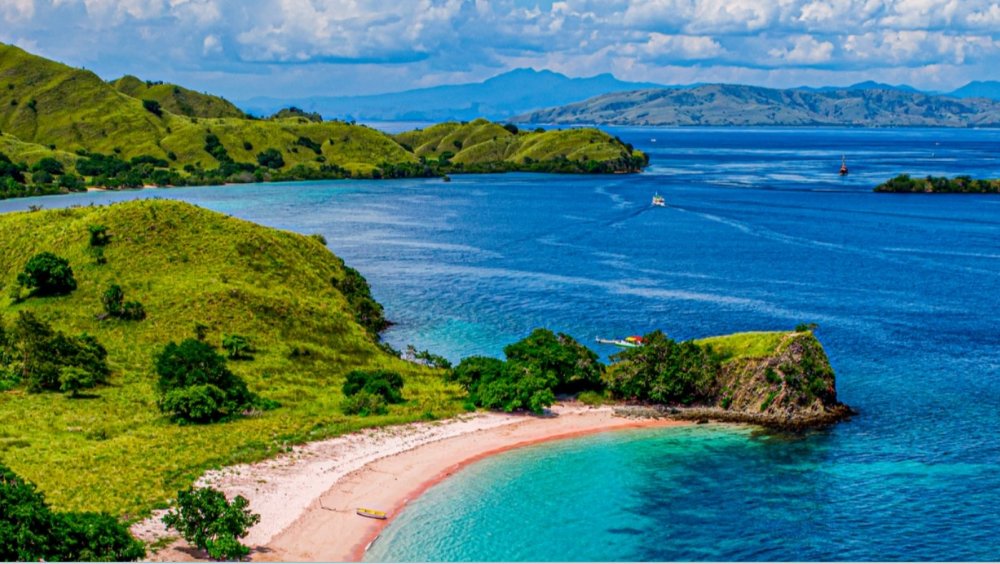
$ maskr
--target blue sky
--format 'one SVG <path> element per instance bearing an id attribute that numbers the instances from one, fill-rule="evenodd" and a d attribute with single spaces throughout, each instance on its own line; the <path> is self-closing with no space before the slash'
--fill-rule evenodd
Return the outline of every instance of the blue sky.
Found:
<path id="1" fill-rule="evenodd" d="M 947 91 L 972 80 L 1000 80 L 1000 0 L 568 0 L 559 2 L 462 0 L 0 0 L 0 40 L 111 78 L 130 73 L 145 79 L 172 81 L 239 100 L 257 96 L 297 97 L 312 95 L 368 94 L 449 83 L 478 81 L 513 68 L 551 69 L 574 77 L 609 72 L 622 79 L 677 84 L 696 82 L 737 82 L 779 87 L 803 85 L 843 85 L 870 79 Z"/>

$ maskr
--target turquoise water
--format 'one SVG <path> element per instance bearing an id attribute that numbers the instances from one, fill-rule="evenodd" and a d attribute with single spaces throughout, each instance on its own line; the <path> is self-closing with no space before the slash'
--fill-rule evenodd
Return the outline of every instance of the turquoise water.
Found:
<path id="1" fill-rule="evenodd" d="M 748 429 L 713 427 L 603 435 L 516 451 L 480 462 L 429 491 L 389 526 L 368 557 L 381 560 L 983 560 L 1000 558 L 1000 346 L 1000 198 L 992 196 L 873 195 L 871 186 L 900 172 L 1000 177 L 1000 130 L 622 129 L 614 132 L 651 153 L 653 166 L 643 175 L 602 177 L 526 175 L 457 176 L 451 181 L 332 182 L 208 187 L 81 195 L 0 202 L 0 211 L 40 204 L 49 207 L 145 197 L 174 197 L 272 226 L 325 235 L 332 249 L 365 274 L 394 324 L 384 337 L 398 348 L 410 343 L 456 358 L 472 354 L 499 354 L 504 345 L 543 325 L 586 340 L 662 329 L 679 339 L 746 330 L 788 329 L 801 322 L 815 322 L 837 373 L 840 398 L 861 412 L 853 421 L 802 437 L 753 436 Z M 669 207 L 652 209 L 650 199 L 659 190 Z M 845 153 L 852 175 L 835 175 Z"/>

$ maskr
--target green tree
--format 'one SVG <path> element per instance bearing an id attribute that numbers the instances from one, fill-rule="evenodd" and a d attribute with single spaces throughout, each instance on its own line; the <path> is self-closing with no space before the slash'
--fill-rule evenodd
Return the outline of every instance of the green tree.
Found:
<path id="1" fill-rule="evenodd" d="M 508 360 L 520 362 L 532 367 L 536 370 L 549 373 L 558 382 L 552 391 L 556 393 L 576 393 L 586 390 L 601 389 L 603 367 L 599 360 L 598 355 L 569 336 L 562 333 L 556 334 L 547 329 L 540 328 L 535 330 L 527 337 L 518 342 L 505 347 L 504 352 Z"/>
<path id="2" fill-rule="evenodd" d="M 251 526 L 260 522 L 260 515 L 250 512 L 248 499 L 237 495 L 230 503 L 222 492 L 212 488 L 189 488 L 179 492 L 174 505 L 162 520 L 167 527 L 178 531 L 185 540 L 196 547 L 206 551 L 213 560 L 240 560 L 249 553 L 249 548 L 238 541 L 245 538 Z"/>
<path id="3" fill-rule="evenodd" d="M 82 368 L 75 366 L 64 366 L 60 368 L 59 376 L 60 390 L 65 393 L 74 398 L 79 396 L 80 390 L 94 387 L 96 384 L 93 374 Z"/>
<path id="4" fill-rule="evenodd" d="M 130 321 L 138 321 L 144 319 L 146 315 L 144 308 L 141 303 L 134 301 L 124 302 L 124 292 L 118 284 L 111 284 L 101 297 L 105 312 L 105 316 Z"/>
<path id="5" fill-rule="evenodd" d="M 256 398 L 249 390 L 245 382 L 228 369 L 225 358 L 220 355 L 208 344 L 195 339 L 188 339 L 179 344 L 171 342 L 155 357 L 154 362 L 158 376 L 157 389 L 160 397 L 159 404 L 161 411 L 168 413 L 176 420 L 198 423 L 206 423 L 237 415 L 252 406 Z"/>
<path id="6" fill-rule="evenodd" d="M 68 294 L 77 288 L 77 284 L 68 261 L 50 252 L 43 252 L 32 257 L 26 264 L 23 271 L 17 275 L 17 281 L 19 285 L 33 291 L 34 295 L 41 296 L 54 296 Z"/>
<path id="7" fill-rule="evenodd" d="M 280 151 L 273 148 L 268 148 L 257 155 L 257 160 L 260 165 L 267 168 L 275 169 L 279 169 L 285 166 L 285 162 Z"/>

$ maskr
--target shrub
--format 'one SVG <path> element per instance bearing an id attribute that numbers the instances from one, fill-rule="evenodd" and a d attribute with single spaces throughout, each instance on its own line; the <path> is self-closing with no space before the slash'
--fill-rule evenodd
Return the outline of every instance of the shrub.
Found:
<path id="1" fill-rule="evenodd" d="M 248 338 L 237 334 L 223 335 L 222 344 L 223 348 L 227 350 L 229 360 L 249 359 L 253 357 L 249 354 L 254 351 Z"/>
<path id="2" fill-rule="evenodd" d="M 267 168 L 275 169 L 279 169 L 285 166 L 285 163 L 283 158 L 281 152 L 273 148 L 269 148 L 257 155 L 257 160 L 260 165 Z"/>
<path id="3" fill-rule="evenodd" d="M 92 374 L 86 370 L 76 366 L 63 366 L 60 370 L 59 375 L 60 391 L 68 394 L 72 397 L 78 397 L 80 390 L 94 387 L 96 383 Z"/>
<path id="4" fill-rule="evenodd" d="M 516 135 L 520 132 L 517 126 L 511 123 L 507 123 L 503 125 L 504 130 L 505 129 L 512 134 Z"/>
<path id="5" fill-rule="evenodd" d="M 124 293 L 121 287 L 117 284 L 111 284 L 102 296 L 102 301 L 105 311 L 106 316 L 129 321 L 138 321 L 146 318 L 146 314 L 144 308 L 141 303 L 136 301 L 124 302 Z"/>
<path id="6" fill-rule="evenodd" d="M 31 172 L 35 173 L 40 172 L 45 172 L 51 175 L 62 175 L 64 172 L 63 164 L 59 161 L 51 157 L 46 157 L 39 160 L 36 164 L 31 167 Z"/>
<path id="7" fill-rule="evenodd" d="M 187 339 L 180 344 L 170 343 L 153 359 L 158 377 L 159 408 L 176 420 L 195 423 L 206 423 L 234 416 L 253 406 L 256 397 L 249 390 L 245 382 L 227 368 L 225 359 L 209 345 L 196 339 Z"/>
<path id="8" fill-rule="evenodd" d="M 32 257 L 26 264 L 23 271 L 17 277 L 18 286 L 26 287 L 38 296 L 54 296 L 67 294 L 78 288 L 69 261 L 50 252 L 43 252 Z"/>
<path id="9" fill-rule="evenodd" d="M 143 99 L 142 102 L 144 109 L 155 115 L 159 117 L 162 116 L 162 109 L 160 104 L 158 101 L 154 100 Z"/>
<path id="10" fill-rule="evenodd" d="M 248 534 L 249 528 L 260 521 L 260 515 L 250 512 L 248 500 L 242 496 L 236 496 L 230 503 L 222 492 L 212 488 L 189 488 L 178 492 L 175 504 L 162 520 L 167 527 L 178 531 L 186 541 L 198 548 L 207 551 L 210 557 L 217 560 L 240 560 L 249 553 L 249 548 L 238 541 Z"/>
<path id="11" fill-rule="evenodd" d="M 107 245 L 110 241 L 111 237 L 106 226 L 97 224 L 88 225 L 89 236 L 89 243 L 91 247 L 102 247 Z"/>
<path id="12" fill-rule="evenodd" d="M 363 390 L 355 394 L 344 399 L 341 403 L 341 409 L 345 415 L 358 415 L 362 416 L 379 415 L 383 415 L 387 413 L 386 401 L 379 395 L 369 393 Z"/>
<path id="13" fill-rule="evenodd" d="M 356 370 L 349 373 L 342 388 L 344 395 L 350 397 L 362 392 L 378 396 L 388 404 L 401 403 L 403 399 L 401 391 L 403 387 L 403 380 L 401 375 L 395 372 L 384 370 L 368 371 Z"/>

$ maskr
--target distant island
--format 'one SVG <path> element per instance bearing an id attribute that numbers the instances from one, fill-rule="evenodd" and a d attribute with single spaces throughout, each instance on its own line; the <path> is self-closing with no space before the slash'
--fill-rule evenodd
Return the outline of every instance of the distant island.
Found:
<path id="1" fill-rule="evenodd" d="M 928 176 L 924 178 L 913 178 L 909 175 L 903 174 L 873 188 L 875 192 L 886 193 L 915 193 L 938 194 L 1000 194 L 1000 179 L 974 179 L 969 176 L 958 176 L 954 178 Z"/>
<path id="2" fill-rule="evenodd" d="M 436 177 L 459 173 L 520 171 L 574 173 L 623 173 L 640 171 L 649 161 L 643 153 L 597 129 L 550 130 L 528 129 L 485 121 L 451 122 L 426 130 L 392 136 L 368 127 L 342 121 L 322 121 L 320 116 L 296 109 L 284 109 L 268 119 L 251 118 L 226 100 L 170 84 L 143 81 L 130 75 L 108 83 L 91 73 L 39 57 L 9 45 L 0 45 L 0 198 L 78 191 L 91 187 L 118 188 L 349 178 Z"/>
<path id="3" fill-rule="evenodd" d="M 607 94 L 576 103 L 521 114 L 511 119 L 517 123 L 573 125 L 692 126 L 833 126 L 878 127 L 992 127 L 1000 125 L 1000 101 L 983 98 L 961 99 L 878 85 L 859 89 L 777 89 L 731 84 L 712 84 L 685 88 L 653 89 Z"/>

